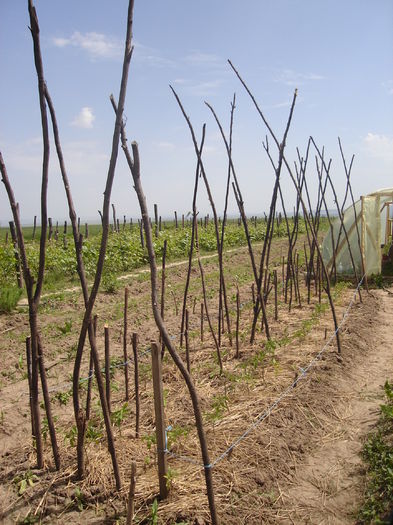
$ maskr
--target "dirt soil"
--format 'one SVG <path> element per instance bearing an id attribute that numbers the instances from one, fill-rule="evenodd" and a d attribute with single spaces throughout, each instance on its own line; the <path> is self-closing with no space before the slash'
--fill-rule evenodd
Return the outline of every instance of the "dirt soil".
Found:
<path id="1" fill-rule="evenodd" d="M 366 436 L 373 429 L 379 414 L 378 408 L 383 401 L 383 385 L 386 379 L 392 380 L 393 375 L 392 336 L 391 323 L 393 311 L 393 296 L 382 290 L 372 290 L 372 297 L 367 297 L 364 305 L 358 305 L 345 331 L 343 365 L 330 379 L 325 393 L 332 411 L 327 413 L 321 404 L 317 413 L 322 428 L 311 436 L 310 451 L 298 462 L 294 460 L 295 474 L 292 480 L 281 487 L 282 493 L 277 518 L 277 523 L 344 524 L 356 523 L 354 517 L 361 501 L 364 489 L 364 466 L 361 459 L 360 452 Z"/>
<path id="2" fill-rule="evenodd" d="M 204 318 L 204 341 L 200 340 L 200 314 L 201 290 L 197 265 L 193 269 L 189 303 L 191 372 L 198 389 L 210 452 L 218 513 L 222 524 L 296 523 L 313 524 L 356 523 L 356 511 L 361 503 L 365 480 L 364 470 L 359 453 L 365 437 L 375 423 L 385 380 L 393 378 L 391 317 L 393 312 L 393 296 L 382 290 L 364 291 L 362 304 L 351 287 L 338 288 L 336 299 L 338 318 L 342 318 L 349 303 L 354 301 L 341 331 L 342 355 L 337 355 L 333 334 L 330 310 L 319 306 L 316 294 L 307 305 L 307 292 L 303 284 L 301 308 L 294 300 L 290 311 L 280 291 L 278 321 L 274 321 L 272 299 L 268 300 L 274 349 L 268 350 L 263 330 L 258 330 L 256 343 L 251 346 L 248 341 L 252 317 L 251 274 L 246 249 L 226 253 L 227 283 L 233 328 L 235 324 L 236 285 L 241 295 L 240 357 L 236 360 L 227 336 L 223 336 L 222 351 L 224 374 L 219 373 L 215 349 Z M 149 274 L 143 273 L 123 279 L 130 291 L 128 316 L 129 334 L 134 331 L 139 335 L 141 421 L 140 440 L 135 437 L 135 402 L 132 364 L 129 369 L 131 396 L 122 418 L 120 409 L 124 408 L 123 325 L 123 290 L 111 295 L 101 294 L 97 303 L 99 348 L 103 350 L 103 324 L 109 324 L 113 360 L 112 411 L 120 414 L 114 429 L 123 487 L 119 493 L 115 490 L 96 389 L 93 382 L 91 431 L 86 442 L 87 476 L 81 483 L 75 480 L 76 464 L 73 430 L 74 423 L 70 387 L 74 353 L 82 314 L 82 299 L 77 291 L 46 298 L 41 306 L 40 323 L 62 463 L 60 472 L 54 470 L 49 438 L 45 440 L 45 469 L 35 470 L 24 362 L 24 341 L 28 333 L 28 318 L 23 307 L 15 314 L 0 317 L 1 389 L 0 452 L 0 522 L 7 523 L 124 523 L 131 461 L 137 462 L 136 523 L 152 523 L 152 505 L 158 490 L 154 436 L 154 417 L 149 348 L 149 342 L 158 336 L 151 314 Z M 191 404 L 180 374 L 166 354 L 163 363 L 163 375 L 166 418 L 173 431 L 168 433 L 170 497 L 158 505 L 158 523 L 209 524 L 207 500 Z M 174 340 L 178 343 L 181 300 L 185 274 L 185 265 L 176 265 L 167 270 L 166 321 Z M 217 261 L 211 258 L 204 261 L 211 317 L 217 314 Z M 273 256 L 279 274 L 283 247 L 276 243 Z M 88 352 L 84 353 L 82 377 L 89 376 Z M 21 479 L 33 479 L 24 492 L 19 491 Z M 286 396 L 270 411 L 269 407 L 285 392 Z M 314 365 L 302 376 L 310 361 Z"/>

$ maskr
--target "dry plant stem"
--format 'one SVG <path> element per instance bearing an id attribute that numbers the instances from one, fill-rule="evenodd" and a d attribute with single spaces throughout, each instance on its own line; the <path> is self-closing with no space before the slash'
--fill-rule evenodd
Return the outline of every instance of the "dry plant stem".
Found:
<path id="1" fill-rule="evenodd" d="M 109 229 L 109 218 L 110 198 L 115 172 L 125 99 L 127 85 L 129 66 L 132 54 L 132 48 L 131 44 L 132 38 L 133 12 L 134 1 L 130 0 L 128 5 L 127 30 L 118 108 L 116 112 L 116 118 L 112 142 L 112 149 L 104 195 L 102 218 L 102 235 L 99 255 L 94 282 L 89 297 L 85 297 L 85 312 L 80 333 L 74 366 L 73 379 L 73 394 L 74 412 L 78 427 L 78 434 L 83 427 L 79 422 L 83 419 L 80 414 L 79 385 L 80 370 L 85 340 L 88 332 L 91 347 L 105 423 L 108 439 L 108 446 L 111 453 L 117 488 L 120 488 L 120 480 L 114 448 L 113 437 L 109 413 L 99 367 L 98 355 L 91 323 L 92 312 L 101 280 L 106 251 Z M 82 478 L 84 474 L 83 447 L 84 437 L 78 437 L 78 477 Z"/>
<path id="2" fill-rule="evenodd" d="M 256 264 L 250 236 L 248 228 L 248 224 L 246 215 L 244 209 L 244 205 L 237 181 L 234 170 L 233 173 L 235 181 L 232 185 L 235 197 L 240 213 L 241 217 L 241 221 L 245 232 L 250 259 L 255 283 L 253 284 L 257 284 L 258 276 Z M 266 334 L 267 339 L 270 340 L 270 332 L 267 317 L 265 301 L 262 298 L 260 290 L 259 289 L 258 296 L 259 300 L 259 304 L 261 305 L 263 321 L 264 323 Z M 252 286 L 253 299 L 254 309 L 256 308 L 257 300 L 255 296 L 255 286 Z M 233 165 L 231 160 L 232 168 L 233 171 Z"/>
<path id="3" fill-rule="evenodd" d="M 220 238 L 218 218 L 214 201 L 211 192 L 206 173 L 202 159 L 200 150 L 198 146 L 192 124 L 189 118 L 185 112 L 184 108 L 177 94 L 171 86 L 170 86 L 182 113 L 186 121 L 190 131 L 194 148 L 194 150 L 198 160 L 199 169 L 204 181 L 210 204 L 213 213 L 216 242 L 219 266 L 219 278 L 222 283 L 224 293 L 225 295 L 225 287 L 223 267 L 223 262 Z M 231 340 L 231 335 L 229 331 L 229 336 Z M 228 319 L 229 317 L 229 310 L 228 312 Z M 230 327 L 229 321 L 228 326 Z"/>
<path id="4" fill-rule="evenodd" d="M 195 225 L 196 221 L 193 220 L 192 225 L 190 245 L 189 256 L 186 280 L 184 292 L 183 297 L 182 314 L 180 334 L 180 346 L 184 345 L 183 344 L 184 329 L 185 319 L 185 315 L 187 304 L 188 291 L 191 277 L 192 263 L 193 254 L 195 242 Z M 192 206 L 193 213 L 193 217 L 197 218 L 197 211 L 196 202 L 198 190 L 198 185 L 200 170 L 199 159 L 196 167 Z M 199 151 L 202 152 L 205 140 L 206 126 L 203 124 L 201 142 Z"/>
<path id="5" fill-rule="evenodd" d="M 283 161 L 284 152 L 287 138 L 292 119 L 294 109 L 297 95 L 297 90 L 295 90 L 285 130 L 283 136 L 282 142 L 279 144 L 273 132 L 269 126 L 268 128 L 273 138 L 276 143 L 279 151 L 277 166 L 276 167 L 272 161 L 275 171 L 276 179 L 270 206 L 266 231 L 266 235 L 264 240 L 260 262 L 259 271 L 259 275 L 257 285 L 257 290 L 260 294 L 264 276 L 266 277 L 265 267 L 266 269 L 269 263 L 270 249 L 273 236 L 274 226 L 274 219 L 278 192 Z M 258 300 L 254 312 L 254 316 L 251 333 L 251 341 L 254 341 L 257 321 L 259 313 L 259 309 Z M 253 97 L 251 97 L 257 110 L 265 124 L 267 124 L 258 105 Z M 267 139 L 264 146 L 267 153 L 270 157 Z"/>
<path id="6" fill-rule="evenodd" d="M 115 206 L 112 202 L 112 207 L 113 223 L 113 231 L 116 232 L 117 232 L 117 230 L 116 213 Z"/>
<path id="7" fill-rule="evenodd" d="M 236 302 L 236 306 L 237 310 L 236 311 L 236 353 L 234 357 L 239 358 L 239 353 L 240 348 L 239 341 L 240 318 L 240 298 L 239 289 L 237 285 Z"/>
<path id="8" fill-rule="evenodd" d="M 109 329 L 108 325 L 104 325 L 104 338 L 105 360 L 105 383 L 106 397 L 109 413 L 111 413 L 111 396 L 110 373 L 110 348 Z"/>
<path id="9" fill-rule="evenodd" d="M 231 183 L 234 191 L 236 201 L 238 206 L 246 237 L 252 267 L 256 285 L 258 279 L 255 259 L 248 228 L 248 223 L 244 208 L 243 199 L 237 179 L 232 159 L 231 149 L 225 135 L 221 124 L 212 106 L 206 103 L 213 115 L 219 128 L 223 141 L 225 145 L 232 174 L 235 181 Z M 266 329 L 267 338 L 270 339 L 270 335 L 264 301 L 261 301 L 263 317 Z"/>
<path id="10" fill-rule="evenodd" d="M 26 288 L 29 307 L 29 319 L 31 339 L 32 368 L 31 381 L 31 389 L 36 448 L 38 469 L 43 467 L 43 460 L 41 427 L 38 394 L 38 345 L 37 341 L 38 329 L 37 313 L 42 289 L 45 267 L 46 238 L 47 222 L 47 196 L 49 153 L 49 145 L 48 126 L 45 101 L 45 83 L 40 49 L 38 20 L 35 9 L 31 0 L 29 0 L 28 7 L 30 22 L 30 28 L 33 40 L 34 58 L 38 81 L 38 86 L 43 142 L 43 153 L 41 195 L 41 230 L 39 264 L 36 286 L 34 292 L 34 281 L 31 275 L 24 246 L 24 240 L 19 217 L 19 208 L 15 200 L 2 157 L 0 152 L 0 168 L 2 175 L 2 180 L 5 185 L 14 219 Z"/>
<path id="11" fill-rule="evenodd" d="M 87 388 L 86 403 L 85 415 L 86 421 L 87 423 L 90 419 L 91 401 L 92 382 L 94 373 L 93 366 L 93 360 L 92 351 L 90 351 L 89 366 L 89 371 Z"/>
<path id="12" fill-rule="evenodd" d="M 274 274 L 274 293 L 275 311 L 275 319 L 277 322 L 278 318 L 278 287 L 277 274 L 277 270 L 275 269 L 273 270 Z"/>
<path id="13" fill-rule="evenodd" d="M 365 284 L 367 292 L 368 290 L 368 283 L 367 276 L 365 271 L 365 267 L 363 255 L 363 252 L 361 248 L 361 236 L 359 230 L 357 214 L 354 197 L 353 195 L 351 181 L 350 183 L 350 178 L 351 170 L 354 158 L 352 155 L 352 157 L 349 169 L 347 169 L 346 163 L 342 147 L 340 137 L 338 139 L 341 155 L 343 162 L 345 171 L 347 178 L 347 186 L 349 190 L 353 209 L 357 234 L 358 244 L 359 251 L 361 256 L 362 269 L 362 273 L 365 277 Z"/>
<path id="14" fill-rule="evenodd" d="M 200 337 L 202 344 L 204 340 L 204 305 L 205 304 L 201 303 L 200 308 Z"/>
<path id="15" fill-rule="evenodd" d="M 208 307 L 206 290 L 205 279 L 204 271 L 201 259 L 199 250 L 198 233 L 198 228 L 196 219 L 194 219 L 195 225 L 195 240 L 198 263 L 200 271 L 201 280 L 203 295 L 205 312 L 211 334 L 213 338 L 216 349 L 218 361 L 220 369 L 220 374 L 224 373 L 223 372 L 223 367 L 220 349 L 218 342 L 211 320 Z"/>
<path id="16" fill-rule="evenodd" d="M 207 492 L 211 517 L 212 525 L 216 525 L 218 521 L 217 513 L 214 498 L 214 493 L 212 472 L 206 437 L 204 430 L 202 414 L 200 408 L 197 392 L 191 377 L 175 348 L 160 314 L 158 306 L 157 281 L 157 268 L 151 230 L 145 197 L 143 191 L 140 179 L 140 166 L 138 146 L 134 141 L 132 144 L 133 156 L 133 160 L 131 160 L 126 140 L 122 144 L 132 175 L 134 183 L 134 187 L 137 195 L 140 207 L 146 235 L 146 241 L 149 257 L 149 261 L 151 273 L 151 297 L 153 314 L 163 340 L 172 358 L 182 375 L 187 385 L 190 395 L 193 407 L 200 445 L 204 469 Z"/>
<path id="17" fill-rule="evenodd" d="M 26 355 L 27 371 L 27 375 L 29 391 L 29 402 L 31 418 L 32 438 L 34 439 L 35 434 L 34 425 L 33 409 L 32 400 L 32 382 L 31 378 L 32 372 L 31 360 L 32 362 L 31 351 L 31 338 L 27 336 L 26 341 Z"/>
<path id="18" fill-rule="evenodd" d="M 128 401 L 129 399 L 129 385 L 128 364 L 127 348 L 128 330 L 128 322 L 127 318 L 128 304 L 128 299 L 129 291 L 128 287 L 125 287 L 124 294 L 124 305 L 123 338 L 123 357 L 124 361 L 125 395 L 125 400 Z"/>
<path id="19" fill-rule="evenodd" d="M 357 273 L 355 263 L 353 257 L 352 250 L 350 244 L 347 230 L 344 223 L 343 216 L 341 212 L 336 191 L 333 183 L 330 176 L 329 169 L 330 163 L 327 167 L 324 158 L 316 144 L 313 138 L 311 138 L 313 144 L 316 149 L 321 160 L 322 165 L 326 173 L 326 176 L 328 180 L 334 196 L 334 201 L 336 205 L 337 209 L 338 216 L 341 224 L 340 231 L 342 227 L 347 243 L 348 251 L 353 269 L 356 281 L 359 298 L 360 302 L 362 302 L 362 298 L 359 284 L 360 280 Z M 335 252 L 335 246 L 334 249 Z"/>
<path id="20" fill-rule="evenodd" d="M 39 333 L 37 336 L 38 340 L 37 343 L 38 353 L 39 367 L 41 380 L 42 390 L 44 401 L 48 425 L 52 448 L 56 469 L 59 470 L 61 465 L 60 459 L 60 455 L 57 443 L 56 434 L 51 408 L 50 398 L 47 385 L 46 376 L 43 353 L 41 340 Z"/>
<path id="21" fill-rule="evenodd" d="M 162 370 L 162 362 L 158 346 L 155 342 L 151 342 L 152 370 L 154 397 L 155 422 L 156 430 L 157 458 L 160 495 L 160 499 L 164 499 L 168 496 L 167 475 L 166 439 L 165 430 L 164 398 L 163 397 Z"/>
<path id="22" fill-rule="evenodd" d="M 190 310 L 186 309 L 186 313 L 185 330 L 185 337 L 186 355 L 186 359 L 187 369 L 189 373 L 191 373 L 190 366 L 190 362 L 189 335 L 189 311 Z"/>
<path id="23" fill-rule="evenodd" d="M 138 335 L 134 332 L 132 335 L 132 343 L 134 362 L 134 374 L 135 396 L 135 416 L 136 420 L 135 427 L 135 435 L 137 439 L 139 437 L 140 415 L 140 410 L 139 387 L 139 375 L 138 352 Z"/>
<path id="24" fill-rule="evenodd" d="M 313 245 L 317 251 L 325 281 L 325 291 L 328 297 L 333 319 L 336 337 L 337 347 L 337 352 L 341 354 L 341 346 L 338 323 L 333 299 L 331 293 L 329 276 L 325 265 L 323 261 L 322 256 L 317 239 L 317 235 L 314 224 L 310 216 L 312 216 L 312 211 L 308 212 L 298 183 L 292 172 L 291 168 L 285 157 L 283 157 L 284 162 L 288 172 L 297 192 L 300 202 L 302 206 L 304 219 L 308 225 L 312 237 Z"/>
<path id="25" fill-rule="evenodd" d="M 131 525 L 133 520 L 135 507 L 135 498 L 136 476 L 136 462 L 132 460 L 131 467 L 131 474 L 129 491 L 128 498 L 127 510 L 126 525 Z"/>
<path id="26" fill-rule="evenodd" d="M 36 338 L 38 332 L 37 327 L 37 306 L 33 296 L 34 280 L 31 274 L 27 259 L 19 213 L 19 207 L 16 201 L 8 176 L 6 168 L 1 152 L 0 153 L 0 169 L 2 176 L 2 182 L 4 183 L 10 204 L 15 224 L 23 271 L 29 307 L 29 317 L 31 340 L 31 395 L 30 399 L 33 419 L 32 424 L 34 431 L 34 439 L 37 457 L 37 467 L 42 469 L 43 465 L 42 438 L 41 433 L 41 423 L 39 407 L 38 390 L 38 385 L 37 342 L 33 345 L 32 341 L 33 337 Z"/>
<path id="27" fill-rule="evenodd" d="M 161 286 L 161 316 L 164 321 L 165 313 L 165 291 L 166 269 L 166 263 L 167 243 L 167 239 L 164 240 L 162 263 Z M 161 341 L 161 357 L 163 358 L 165 350 L 165 345 L 163 341 Z"/>
<path id="28" fill-rule="evenodd" d="M 15 265 L 15 269 L 17 278 L 17 282 L 18 288 L 22 289 L 23 285 L 22 280 L 22 276 L 20 258 L 18 248 L 17 237 L 15 229 L 15 225 L 13 221 L 10 221 L 9 224 L 10 231 L 13 244 L 14 251 Z"/>
<path id="29" fill-rule="evenodd" d="M 218 314 L 219 324 L 218 330 L 219 336 L 219 345 L 221 342 L 221 316 L 222 304 L 223 298 L 225 308 L 227 324 L 227 328 L 230 339 L 230 343 L 232 343 L 231 338 L 231 332 L 229 311 L 225 286 L 225 282 L 222 278 L 220 281 L 219 302 L 219 316 Z M 224 241 L 225 229 L 227 218 L 227 212 L 229 196 L 231 173 L 231 163 L 228 161 L 228 169 L 226 189 L 225 200 L 222 223 L 220 244 L 221 256 L 222 257 L 224 246 Z M 234 112 L 236 105 L 236 94 L 234 93 L 231 105 L 229 140 L 229 151 L 231 157 L 232 151 L 233 124 L 234 116 Z"/>
<path id="30" fill-rule="evenodd" d="M 107 403 L 105 389 L 102 378 L 101 370 L 94 331 L 91 324 L 89 325 L 88 332 L 90 345 L 91 347 L 95 373 L 100 399 L 103 415 L 107 435 L 108 443 L 108 449 L 111 456 L 116 486 L 117 491 L 121 489 L 121 480 L 116 454 L 112 429 L 112 425 L 109 411 Z"/>

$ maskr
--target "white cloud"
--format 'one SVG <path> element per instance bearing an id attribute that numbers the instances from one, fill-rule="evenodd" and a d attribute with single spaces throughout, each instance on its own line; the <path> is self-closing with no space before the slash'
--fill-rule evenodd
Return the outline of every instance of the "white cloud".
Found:
<path id="1" fill-rule="evenodd" d="M 81 111 L 80 112 L 74 119 L 71 123 L 71 125 L 77 127 L 87 129 L 91 129 L 93 126 L 93 122 L 95 119 L 95 117 L 93 113 L 92 108 L 88 107 L 82 107 Z"/>
<path id="2" fill-rule="evenodd" d="M 384 160 L 384 161 L 391 162 L 393 161 L 393 138 L 382 134 L 383 135 L 378 134 L 368 133 L 363 141 L 365 145 L 366 150 L 371 157 Z"/>
<path id="3" fill-rule="evenodd" d="M 218 62 L 219 63 L 223 61 L 221 59 L 219 56 L 212 54 L 198 52 L 194 52 L 184 57 L 184 61 L 192 64 L 207 65 L 212 65 L 216 66 Z"/>
<path id="4" fill-rule="evenodd" d="M 152 67 L 161 68 L 175 68 L 176 64 L 173 60 L 166 58 L 160 55 L 159 51 L 153 48 L 144 45 L 137 41 L 133 42 L 134 49 L 133 58 L 136 62 L 140 62 L 144 64 Z"/>
<path id="5" fill-rule="evenodd" d="M 275 76 L 274 80 L 277 82 L 283 83 L 286 85 L 293 87 L 297 87 L 303 84 L 308 81 L 314 81 L 325 80 L 323 76 L 312 72 L 308 73 L 302 73 L 289 69 L 285 69 L 278 72 Z"/>
<path id="6" fill-rule="evenodd" d="M 153 145 L 155 148 L 156 149 L 161 152 L 171 152 L 175 150 L 175 146 L 173 143 L 166 141 L 160 141 L 158 142 L 154 142 Z"/>
<path id="7" fill-rule="evenodd" d="M 179 79 L 173 82 L 182 86 L 182 92 L 193 96 L 204 97 L 213 96 L 221 86 L 224 82 L 220 79 L 209 80 L 202 82 L 196 82 L 192 80 Z"/>
<path id="8" fill-rule="evenodd" d="M 387 80 L 389 81 L 382 82 L 382 85 L 386 90 L 389 95 L 393 95 L 393 80 Z"/>
<path id="9" fill-rule="evenodd" d="M 122 56 L 123 48 L 122 42 L 118 39 L 114 37 L 111 37 L 101 33 L 92 32 L 82 33 L 77 31 L 72 34 L 70 38 L 53 38 L 52 41 L 55 46 L 62 48 L 69 46 L 76 47 L 84 51 L 93 59 L 103 58 L 110 59 L 117 59 Z"/>

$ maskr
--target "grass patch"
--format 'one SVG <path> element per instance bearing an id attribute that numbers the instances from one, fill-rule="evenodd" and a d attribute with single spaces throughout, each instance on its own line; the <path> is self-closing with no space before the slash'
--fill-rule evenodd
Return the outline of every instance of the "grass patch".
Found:
<path id="1" fill-rule="evenodd" d="M 14 286 L 5 286 L 0 289 L 0 313 L 10 313 L 16 306 L 22 294 L 22 290 Z"/>
<path id="2" fill-rule="evenodd" d="M 388 515 L 392 509 L 393 503 L 393 382 L 386 381 L 384 386 L 385 398 L 385 403 L 380 406 L 380 417 L 375 431 L 369 435 L 363 448 L 362 455 L 367 467 L 367 486 L 365 494 L 365 501 L 359 512 L 358 519 L 358 523 L 365 524 L 371 523 L 376 524 L 390 523 Z"/>

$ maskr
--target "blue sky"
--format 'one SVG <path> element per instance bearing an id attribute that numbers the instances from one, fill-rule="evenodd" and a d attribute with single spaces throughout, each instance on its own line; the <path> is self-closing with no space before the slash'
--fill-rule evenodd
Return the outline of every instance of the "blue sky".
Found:
<path id="1" fill-rule="evenodd" d="M 245 0 L 241 3 L 230 0 L 166 0 L 135 0 L 134 33 L 135 48 L 131 66 L 125 113 L 128 139 L 139 142 L 142 167 L 142 180 L 150 210 L 156 202 L 163 217 L 190 211 L 196 160 L 188 130 L 169 88 L 169 83 L 177 90 L 199 137 L 203 122 L 207 123 L 207 137 L 204 156 L 206 168 L 219 213 L 223 207 L 227 166 L 226 154 L 214 121 L 203 101 L 208 100 L 214 107 L 227 131 L 231 98 L 236 91 L 233 157 L 248 214 L 262 213 L 269 205 L 274 175 L 262 146 L 266 130 L 239 82 L 227 63 L 228 57 L 234 63 L 254 94 L 279 138 L 285 126 L 294 89 L 298 87 L 298 99 L 287 144 L 287 159 L 295 160 L 297 147 L 303 152 L 310 134 L 333 160 L 331 172 L 339 192 L 343 193 L 345 180 L 336 139 L 340 135 L 348 160 L 355 153 L 352 180 L 355 197 L 393 184 L 393 2 L 389 0 L 330 0 Z M 40 24 L 42 50 L 47 84 L 56 108 L 67 167 L 78 215 L 84 220 L 98 220 L 110 153 L 114 116 L 108 98 L 111 93 L 118 97 L 127 7 L 127 1 L 82 0 L 35 0 Z M 40 170 L 42 153 L 39 108 L 26 1 L 0 0 L 0 147 L 20 206 L 22 221 L 29 224 L 39 214 Z M 120 151 L 112 199 L 119 216 L 139 217 L 139 210 L 128 170 Z M 67 217 L 67 208 L 55 153 L 52 146 L 49 189 L 49 216 L 60 221 Z M 3 186 L 0 190 L 0 226 L 12 218 Z M 293 209 L 294 191 L 286 174 L 282 182 L 288 208 Z M 210 211 L 204 190 L 197 204 L 202 214 Z M 315 190 L 316 173 L 310 172 L 310 187 Z M 236 213 L 236 204 L 231 198 L 231 211 Z"/>

